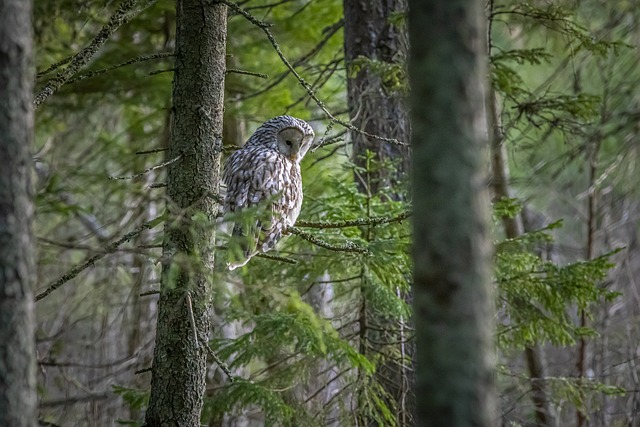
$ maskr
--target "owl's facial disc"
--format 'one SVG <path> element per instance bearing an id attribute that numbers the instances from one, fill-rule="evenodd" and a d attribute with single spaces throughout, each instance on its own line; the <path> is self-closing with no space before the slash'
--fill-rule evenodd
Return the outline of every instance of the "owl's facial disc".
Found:
<path id="1" fill-rule="evenodd" d="M 293 162 L 298 162 L 300 158 L 300 150 L 304 136 L 300 130 L 295 128 L 286 128 L 279 132 L 277 138 L 278 139 L 277 143 L 278 151 Z"/>

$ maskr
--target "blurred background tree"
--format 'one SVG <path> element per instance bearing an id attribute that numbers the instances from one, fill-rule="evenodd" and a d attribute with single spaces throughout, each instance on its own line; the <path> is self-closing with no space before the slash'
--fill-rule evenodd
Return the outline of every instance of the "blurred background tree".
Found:
<path id="1" fill-rule="evenodd" d="M 297 230 L 278 245 L 279 260 L 256 258 L 238 272 L 217 271 L 210 280 L 213 302 L 211 347 L 237 378 L 233 383 L 210 357 L 202 423 L 213 426 L 292 425 L 296 426 L 413 425 L 407 402 L 413 332 L 409 295 L 411 272 L 405 151 L 396 157 L 378 155 L 405 142 L 406 129 L 389 117 L 367 121 L 367 112 L 383 113 L 388 110 L 369 105 L 367 95 L 381 89 L 380 102 L 401 102 L 408 85 L 402 47 L 376 37 L 380 44 L 368 51 L 362 38 L 351 39 L 346 26 L 376 16 L 369 9 L 356 12 L 338 0 L 248 0 L 239 5 L 254 21 L 229 7 L 223 141 L 227 151 L 242 144 L 260 122 L 283 113 L 309 120 L 318 135 L 313 150 L 302 163 L 305 199 Z M 486 6 L 492 102 L 487 102 L 491 136 L 495 224 L 496 341 L 500 358 L 498 379 L 502 425 L 635 425 L 639 410 L 637 375 L 639 289 L 637 162 L 638 2 L 511 2 L 494 0 Z M 56 83 L 59 71 L 75 66 L 65 83 L 41 100 L 36 113 L 36 138 L 33 150 L 36 184 L 37 287 L 37 351 L 41 421 L 61 425 L 141 425 L 148 402 L 160 273 L 168 139 L 175 40 L 175 5 L 174 1 L 36 0 L 34 6 L 37 77 L 36 94 Z M 400 1 L 379 16 L 380 27 L 391 34 L 407 32 L 405 10 Z M 87 46 L 97 48 L 81 65 L 83 56 L 68 60 Z M 357 128 L 377 136 L 361 145 Z M 359 75 L 373 81 L 357 93 Z M 282 58 L 306 81 L 303 86 Z M 115 31 L 96 37 L 104 25 Z M 531 355 L 543 371 L 532 369 Z M 259 20 L 273 25 L 262 28 L 255 24 Z"/>

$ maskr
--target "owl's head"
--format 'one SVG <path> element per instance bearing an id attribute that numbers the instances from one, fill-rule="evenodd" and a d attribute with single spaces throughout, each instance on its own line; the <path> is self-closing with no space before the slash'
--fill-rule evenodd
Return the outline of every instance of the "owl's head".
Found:
<path id="1" fill-rule="evenodd" d="M 296 163 L 300 162 L 310 147 L 314 136 L 314 132 L 310 125 L 304 121 L 290 116 L 278 116 L 262 124 L 251 137 L 247 143 L 264 145 L 276 151 L 281 155 Z"/>

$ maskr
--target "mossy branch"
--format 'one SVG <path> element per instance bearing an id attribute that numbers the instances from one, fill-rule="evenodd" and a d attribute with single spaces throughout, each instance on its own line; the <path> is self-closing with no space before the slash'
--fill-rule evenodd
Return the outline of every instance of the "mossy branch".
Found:
<path id="1" fill-rule="evenodd" d="M 288 234 L 292 234 L 296 235 L 305 240 L 317 246 L 330 250 L 340 252 L 349 252 L 367 254 L 371 254 L 367 249 L 362 247 L 351 241 L 347 241 L 346 243 L 337 245 L 329 243 L 309 233 L 303 231 L 295 227 L 289 227 L 285 232 Z"/>
<path id="2" fill-rule="evenodd" d="M 331 229 L 332 228 L 343 228 L 370 225 L 376 225 L 396 222 L 400 222 L 410 217 L 412 215 L 408 210 L 396 216 L 390 217 L 374 217 L 334 222 L 326 221 L 319 221 L 315 222 L 298 220 L 295 226 L 306 228 Z"/>
<path id="3" fill-rule="evenodd" d="M 54 65 L 59 66 L 68 62 L 69 64 L 65 69 L 61 71 L 53 78 L 48 81 L 35 97 L 33 103 L 36 110 L 46 99 L 57 91 L 65 84 L 83 67 L 88 63 L 91 59 L 104 45 L 112 35 L 116 32 L 118 28 L 132 19 L 137 14 L 132 12 L 138 3 L 138 0 L 126 0 L 121 3 L 119 7 L 106 24 L 101 29 L 88 46 L 84 48 L 67 60 L 64 60 Z M 151 5 L 155 1 L 148 1 L 141 10 Z"/>

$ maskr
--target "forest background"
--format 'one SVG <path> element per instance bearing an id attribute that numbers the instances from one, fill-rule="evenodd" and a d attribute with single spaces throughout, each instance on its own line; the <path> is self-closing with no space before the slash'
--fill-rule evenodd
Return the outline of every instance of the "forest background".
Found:
<path id="1" fill-rule="evenodd" d="M 240 272 L 214 274 L 212 336 L 202 423 L 213 426 L 299 425 L 413 425 L 410 227 L 411 204 L 407 183 L 409 126 L 402 102 L 408 91 L 405 2 L 399 1 L 254 1 L 241 2 L 242 11 L 230 7 L 228 18 L 223 140 L 225 153 L 242 144 L 260 122 L 284 113 L 308 120 L 317 132 L 316 145 L 302 165 L 306 196 L 298 228 L 278 246 L 277 259 L 256 258 Z M 498 389 L 501 425 L 636 426 L 640 421 L 638 361 L 640 291 L 635 280 L 640 271 L 638 240 L 638 51 L 638 4 L 632 1 L 489 2 L 485 8 L 488 52 L 487 128 L 490 132 L 493 219 L 496 350 L 499 357 Z M 35 136 L 37 269 L 36 299 L 39 418 L 44 425 L 141 425 L 148 404 L 160 283 L 167 169 L 179 160 L 168 155 L 176 16 L 174 1 L 34 1 L 37 80 Z M 43 95 L 59 71 L 75 65 L 68 58 L 99 39 L 103 26 L 112 28 L 86 66 L 77 68 L 51 96 Z M 377 29 L 378 43 L 368 52 L 357 25 L 367 22 Z M 211 223 L 196 217 L 195 226 L 213 230 Z M 388 140 L 365 136 L 358 129 Z"/>

